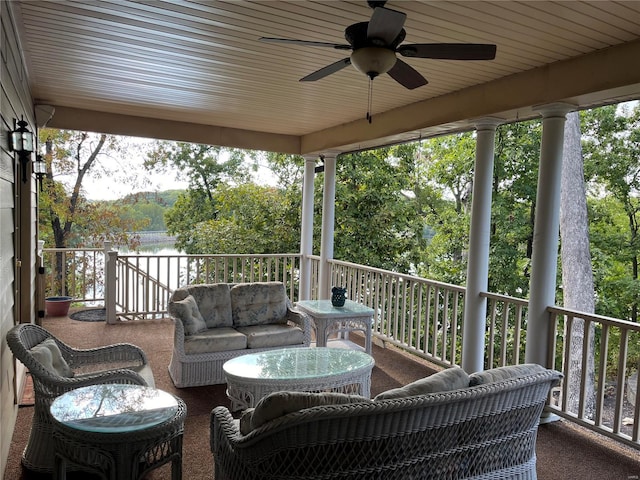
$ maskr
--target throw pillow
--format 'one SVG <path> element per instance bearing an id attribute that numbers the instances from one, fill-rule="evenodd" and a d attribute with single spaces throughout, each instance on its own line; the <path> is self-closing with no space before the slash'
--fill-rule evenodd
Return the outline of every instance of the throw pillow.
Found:
<path id="1" fill-rule="evenodd" d="M 401 387 L 389 390 L 376 396 L 374 400 L 383 400 L 403 398 L 419 395 L 449 391 L 455 390 L 468 387 L 469 383 L 469 376 L 462 368 L 454 367 L 439 372 Z"/>
<path id="2" fill-rule="evenodd" d="M 239 422 L 239 430 L 242 435 L 246 435 L 250 433 L 252 429 L 251 428 L 251 421 L 255 408 L 248 408 L 242 412 Z"/>
<path id="3" fill-rule="evenodd" d="M 73 377 L 74 373 L 64 358 L 57 344 L 53 338 L 49 338 L 31 348 L 30 351 L 34 358 L 46 368 L 47 370 L 56 375 L 66 377 Z"/>
<path id="4" fill-rule="evenodd" d="M 471 374 L 469 378 L 469 386 L 475 386 L 505 380 L 516 377 L 531 375 L 545 371 L 546 369 L 540 365 L 536 364 L 523 364 L 520 365 L 500 367 Z"/>
<path id="5" fill-rule="evenodd" d="M 208 328 L 227 327 L 232 327 L 231 304 L 230 289 L 229 284 L 223 283 L 217 284 L 209 284 L 191 285 L 187 287 L 188 293 L 192 295 L 196 300 L 200 312 Z"/>
<path id="6" fill-rule="evenodd" d="M 313 393 L 293 391 L 280 391 L 269 394 L 260 400 L 251 414 L 250 423 L 251 431 L 270 421 L 290 413 L 317 406 L 347 404 L 361 402 L 371 402 L 371 400 L 359 395 L 352 395 L 334 392 Z"/>
<path id="7" fill-rule="evenodd" d="M 207 326 L 199 311 L 197 303 L 192 295 L 188 295 L 185 299 L 170 302 L 168 310 L 170 314 L 180 319 L 184 326 L 185 336 L 192 335 L 203 331 L 207 329 Z"/>

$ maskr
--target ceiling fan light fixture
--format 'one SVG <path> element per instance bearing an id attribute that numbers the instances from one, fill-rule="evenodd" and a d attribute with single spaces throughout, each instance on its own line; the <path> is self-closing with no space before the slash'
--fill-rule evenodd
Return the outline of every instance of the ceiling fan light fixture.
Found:
<path id="1" fill-rule="evenodd" d="M 372 78 L 388 72 L 395 64 L 397 59 L 394 51 L 387 48 L 377 47 L 363 47 L 353 51 L 351 55 L 351 62 L 354 67 L 361 72 Z"/>

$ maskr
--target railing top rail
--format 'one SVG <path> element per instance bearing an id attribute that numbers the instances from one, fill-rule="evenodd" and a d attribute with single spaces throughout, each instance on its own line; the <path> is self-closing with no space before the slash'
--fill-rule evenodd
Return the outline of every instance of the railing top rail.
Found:
<path id="1" fill-rule="evenodd" d="M 160 257 L 203 258 L 268 258 L 291 257 L 301 257 L 300 253 L 276 254 L 172 254 L 163 254 L 143 253 L 145 254 L 137 253 L 126 253 L 122 254 L 119 254 L 119 257 L 132 257 L 136 258 L 141 257 Z"/>
<path id="2" fill-rule="evenodd" d="M 414 275 L 395 272 L 374 267 L 365 266 L 349 262 L 332 259 L 327 261 L 333 264 L 365 270 L 371 272 L 389 275 L 409 281 L 425 283 L 431 285 L 441 287 L 453 291 L 464 293 L 467 288 L 442 282 L 431 280 Z"/>
<path id="3" fill-rule="evenodd" d="M 528 306 L 528 300 L 501 294 L 486 292 L 480 292 L 480 296 L 496 300 L 501 300 L 509 303 L 518 305 L 523 306 Z"/>
<path id="4" fill-rule="evenodd" d="M 105 248 L 95 247 L 77 247 L 65 248 L 45 247 L 42 251 L 46 253 L 67 252 L 71 252 L 80 251 L 84 252 L 88 251 L 93 252 L 103 252 Z"/>
<path id="5" fill-rule="evenodd" d="M 624 327 L 630 330 L 640 332 L 640 324 L 625 320 L 594 314 L 587 313 L 576 310 L 569 309 L 556 306 L 551 306 L 546 309 L 551 313 L 562 315 L 566 315 L 583 319 L 613 326 Z"/>

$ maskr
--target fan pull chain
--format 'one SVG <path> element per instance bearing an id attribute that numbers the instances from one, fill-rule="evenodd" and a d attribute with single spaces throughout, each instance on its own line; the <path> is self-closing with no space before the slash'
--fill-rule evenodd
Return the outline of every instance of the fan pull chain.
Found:
<path id="1" fill-rule="evenodd" d="M 373 85 L 373 79 L 369 78 L 368 98 L 368 102 L 366 118 L 371 125 L 372 122 L 372 112 L 371 114 L 372 107 Z"/>

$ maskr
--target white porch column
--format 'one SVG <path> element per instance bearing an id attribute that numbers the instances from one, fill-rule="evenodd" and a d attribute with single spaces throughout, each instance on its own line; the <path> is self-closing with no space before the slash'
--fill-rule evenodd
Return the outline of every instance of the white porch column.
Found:
<path id="1" fill-rule="evenodd" d="M 489 255 L 493 169 L 494 161 L 495 131 L 501 121 L 496 118 L 484 118 L 476 122 L 476 152 L 474 172 L 468 257 L 467 278 L 465 300 L 463 337 L 462 342 L 462 368 L 469 373 L 480 371 L 484 370 L 484 363 L 486 312 L 486 298 L 480 296 L 480 292 L 486 292 L 488 288 Z"/>
<path id="2" fill-rule="evenodd" d="M 331 281 L 330 274 L 331 269 L 328 260 L 333 259 L 334 247 L 335 194 L 336 168 L 336 155 L 326 155 L 324 158 L 324 179 L 323 202 L 321 239 L 319 277 L 319 286 L 318 299 L 330 299 L 330 284 Z"/>
<path id="3" fill-rule="evenodd" d="M 534 224 L 528 317 L 525 356 L 527 362 L 547 366 L 549 326 L 549 315 L 546 308 L 555 304 L 556 280 L 559 237 L 559 221 L 561 174 L 565 122 L 567 113 L 575 109 L 572 105 L 560 103 L 538 107 L 543 117 L 543 128 L 537 189 L 535 219 Z"/>
<path id="4" fill-rule="evenodd" d="M 304 178 L 302 196 L 301 231 L 300 254 L 301 252 L 300 269 L 299 300 L 307 300 L 311 299 L 311 260 L 309 257 L 313 252 L 313 229 L 314 197 L 314 188 L 315 166 L 317 155 L 305 155 Z"/>

